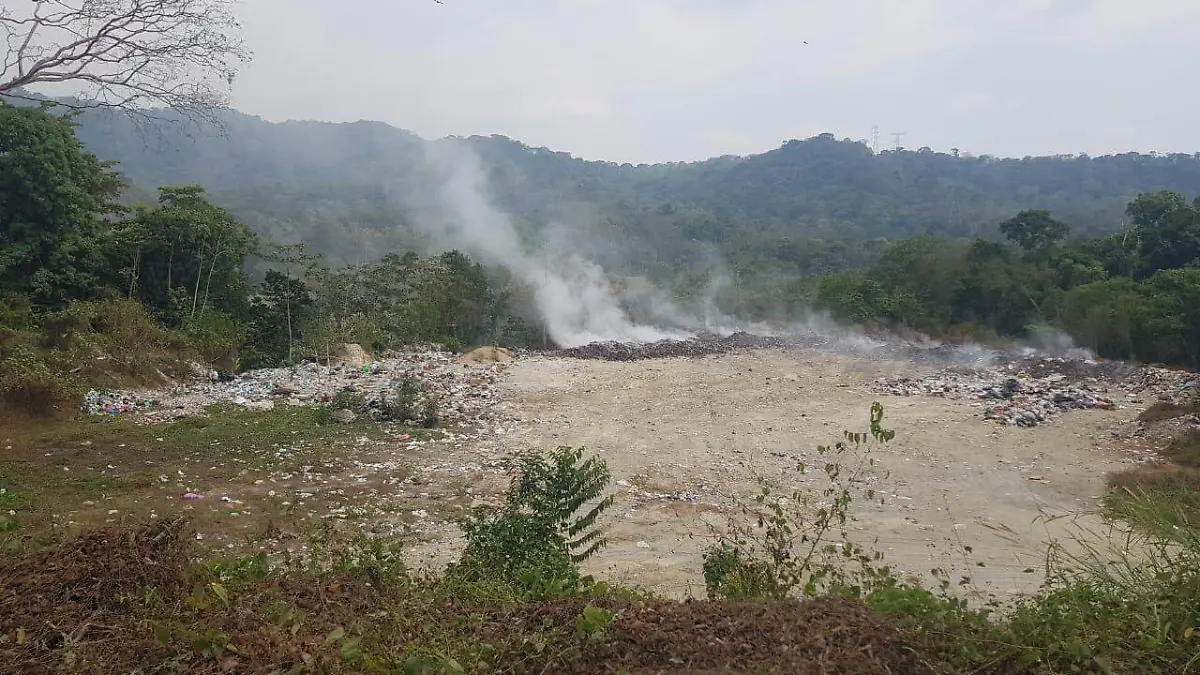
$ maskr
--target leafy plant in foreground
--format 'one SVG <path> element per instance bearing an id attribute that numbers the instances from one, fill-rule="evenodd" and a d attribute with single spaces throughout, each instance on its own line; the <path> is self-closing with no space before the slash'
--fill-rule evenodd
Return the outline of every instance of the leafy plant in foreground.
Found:
<path id="1" fill-rule="evenodd" d="M 527 592 L 539 590 L 549 594 L 575 587 L 580 578 L 576 566 L 597 552 L 606 542 L 596 524 L 599 517 L 613 502 L 613 495 L 602 496 L 611 476 L 604 461 L 597 457 L 583 459 L 584 449 L 562 446 L 549 453 L 529 452 L 519 455 L 511 465 L 516 474 L 506 495 L 505 504 L 498 509 L 479 507 L 460 524 L 468 538 L 461 562 L 451 571 L 506 582 Z"/>
<path id="2" fill-rule="evenodd" d="M 882 428 L 883 408 L 878 402 L 871 406 L 869 432 L 843 432 L 844 438 L 830 446 L 818 446 L 817 451 L 826 461 L 822 468 L 829 485 L 817 494 L 796 490 L 789 495 L 779 497 L 766 481 L 761 481 L 761 490 L 752 503 L 743 505 L 744 521 L 732 525 L 706 553 L 703 571 L 709 597 L 730 599 L 785 598 L 799 588 L 808 597 L 835 590 L 861 595 L 866 587 L 895 581 L 886 567 L 874 569 L 879 556 L 871 556 L 849 541 L 845 527 L 857 491 L 870 501 L 876 498 L 874 491 L 854 487 L 875 464 L 870 457 L 869 443 L 886 443 L 894 438 L 894 431 Z M 854 579 L 842 569 L 845 562 L 858 562 L 864 572 Z M 807 474 L 810 467 L 803 463 L 797 466 L 798 473 Z"/>

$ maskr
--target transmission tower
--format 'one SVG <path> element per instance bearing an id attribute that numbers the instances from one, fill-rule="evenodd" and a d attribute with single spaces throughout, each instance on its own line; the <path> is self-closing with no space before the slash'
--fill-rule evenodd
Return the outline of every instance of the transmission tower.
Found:
<path id="1" fill-rule="evenodd" d="M 877 155 L 879 152 L 879 125 L 872 125 L 871 130 L 871 140 L 873 152 Z"/>
<path id="2" fill-rule="evenodd" d="M 894 143 L 894 148 L 897 152 L 902 149 L 901 142 L 902 138 L 906 135 L 906 132 L 894 132 L 890 135 L 892 135 Z"/>

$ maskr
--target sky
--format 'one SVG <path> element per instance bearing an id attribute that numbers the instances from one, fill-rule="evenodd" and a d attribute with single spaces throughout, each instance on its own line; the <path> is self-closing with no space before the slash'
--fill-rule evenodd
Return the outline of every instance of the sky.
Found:
<path id="1" fill-rule="evenodd" d="M 1200 55 L 1200 41 L 1192 38 L 1200 16 L 1200 0 L 506 0 L 242 0 L 236 8 L 254 58 L 234 82 L 233 106 L 269 120 L 383 121 L 428 137 L 499 134 L 586 158 L 631 163 L 696 160 L 719 155 L 765 152 L 787 140 L 825 133 L 869 141 L 877 124 L 880 147 L 892 147 L 896 131 L 903 146 L 1006 156 L 1137 151 L 1200 152 L 1200 89 L 1191 84 Z"/>

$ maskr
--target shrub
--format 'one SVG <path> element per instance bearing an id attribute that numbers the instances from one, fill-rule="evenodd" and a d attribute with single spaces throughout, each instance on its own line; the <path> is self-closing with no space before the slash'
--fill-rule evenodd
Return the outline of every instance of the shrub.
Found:
<path id="1" fill-rule="evenodd" d="M 234 370 L 239 366 L 238 352 L 244 341 L 246 331 L 231 317 L 220 312 L 206 311 L 187 323 L 185 330 L 189 345 L 197 351 L 203 361 L 211 368 Z"/>
<path id="2" fill-rule="evenodd" d="M 562 590 L 575 587 L 580 579 L 577 565 L 596 553 L 606 542 L 596 524 L 597 519 L 613 502 L 613 495 L 601 496 L 609 482 L 610 474 L 604 461 L 596 456 L 583 460 L 583 448 L 560 447 L 550 453 L 530 452 L 520 454 L 510 466 L 515 473 L 502 508 L 478 507 L 460 524 L 467 537 L 467 545 L 461 560 L 451 571 L 451 576 L 500 580 L 526 593 L 548 586 Z"/>
<path id="3" fill-rule="evenodd" d="M 20 345 L 10 350 L 0 361 L 0 404 L 36 416 L 51 416 L 56 409 L 73 406 L 83 394 L 83 382 L 68 369 L 55 367 L 28 346 Z"/>
<path id="4" fill-rule="evenodd" d="M 386 392 L 381 396 L 379 414 L 382 420 L 411 424 L 427 428 L 433 428 L 439 425 L 439 402 L 436 396 L 430 392 L 421 379 L 411 373 L 405 373 L 398 384 L 390 394 Z"/>

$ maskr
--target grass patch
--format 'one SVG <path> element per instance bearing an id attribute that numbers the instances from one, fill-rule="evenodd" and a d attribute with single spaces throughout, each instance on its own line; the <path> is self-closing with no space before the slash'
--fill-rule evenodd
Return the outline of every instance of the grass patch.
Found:
<path id="1" fill-rule="evenodd" d="M 239 551 L 283 546 L 306 526 L 325 517 L 347 520 L 380 516 L 378 491 L 405 479 L 410 469 L 388 455 L 389 466 L 365 478 L 344 475 L 358 458 L 369 462 L 373 453 L 389 453 L 388 440 L 403 433 L 415 439 L 436 438 L 441 432 L 363 421 L 346 424 L 329 422 L 324 409 L 301 406 L 280 406 L 268 411 L 213 407 L 204 415 L 163 424 L 141 425 L 126 417 L 85 417 L 6 429 L 0 442 L 6 449 L 0 460 L 0 486 L 20 491 L 20 507 L 0 508 L 0 515 L 14 509 L 23 537 L 30 543 L 93 526 L 184 514 L 192 518 L 208 546 Z M 284 536 L 266 542 L 260 533 L 270 531 Z M 202 498 L 190 501 L 182 497 L 189 492 Z"/>
<path id="2" fill-rule="evenodd" d="M 227 446 L 245 450 L 265 449 L 280 445 L 354 439 L 364 436 L 373 439 L 385 437 L 392 428 L 363 420 L 341 425 L 329 420 L 325 410 L 319 407 L 281 405 L 267 411 L 215 406 L 208 409 L 205 414 L 162 424 L 139 424 L 127 417 L 108 418 L 95 416 L 28 426 L 5 439 L 6 444 L 34 450 L 81 447 L 126 447 L 131 445 L 160 446 L 169 452 L 186 454 Z M 416 438 L 428 438 L 432 432 L 422 429 L 405 430 Z"/>
<path id="3" fill-rule="evenodd" d="M 1120 518 L 1156 535 L 1171 539 L 1185 537 L 1200 524 L 1200 468 L 1167 464 L 1149 464 L 1111 474 L 1108 479 L 1110 491 L 1105 500 L 1105 505 L 1111 515 Z"/>

